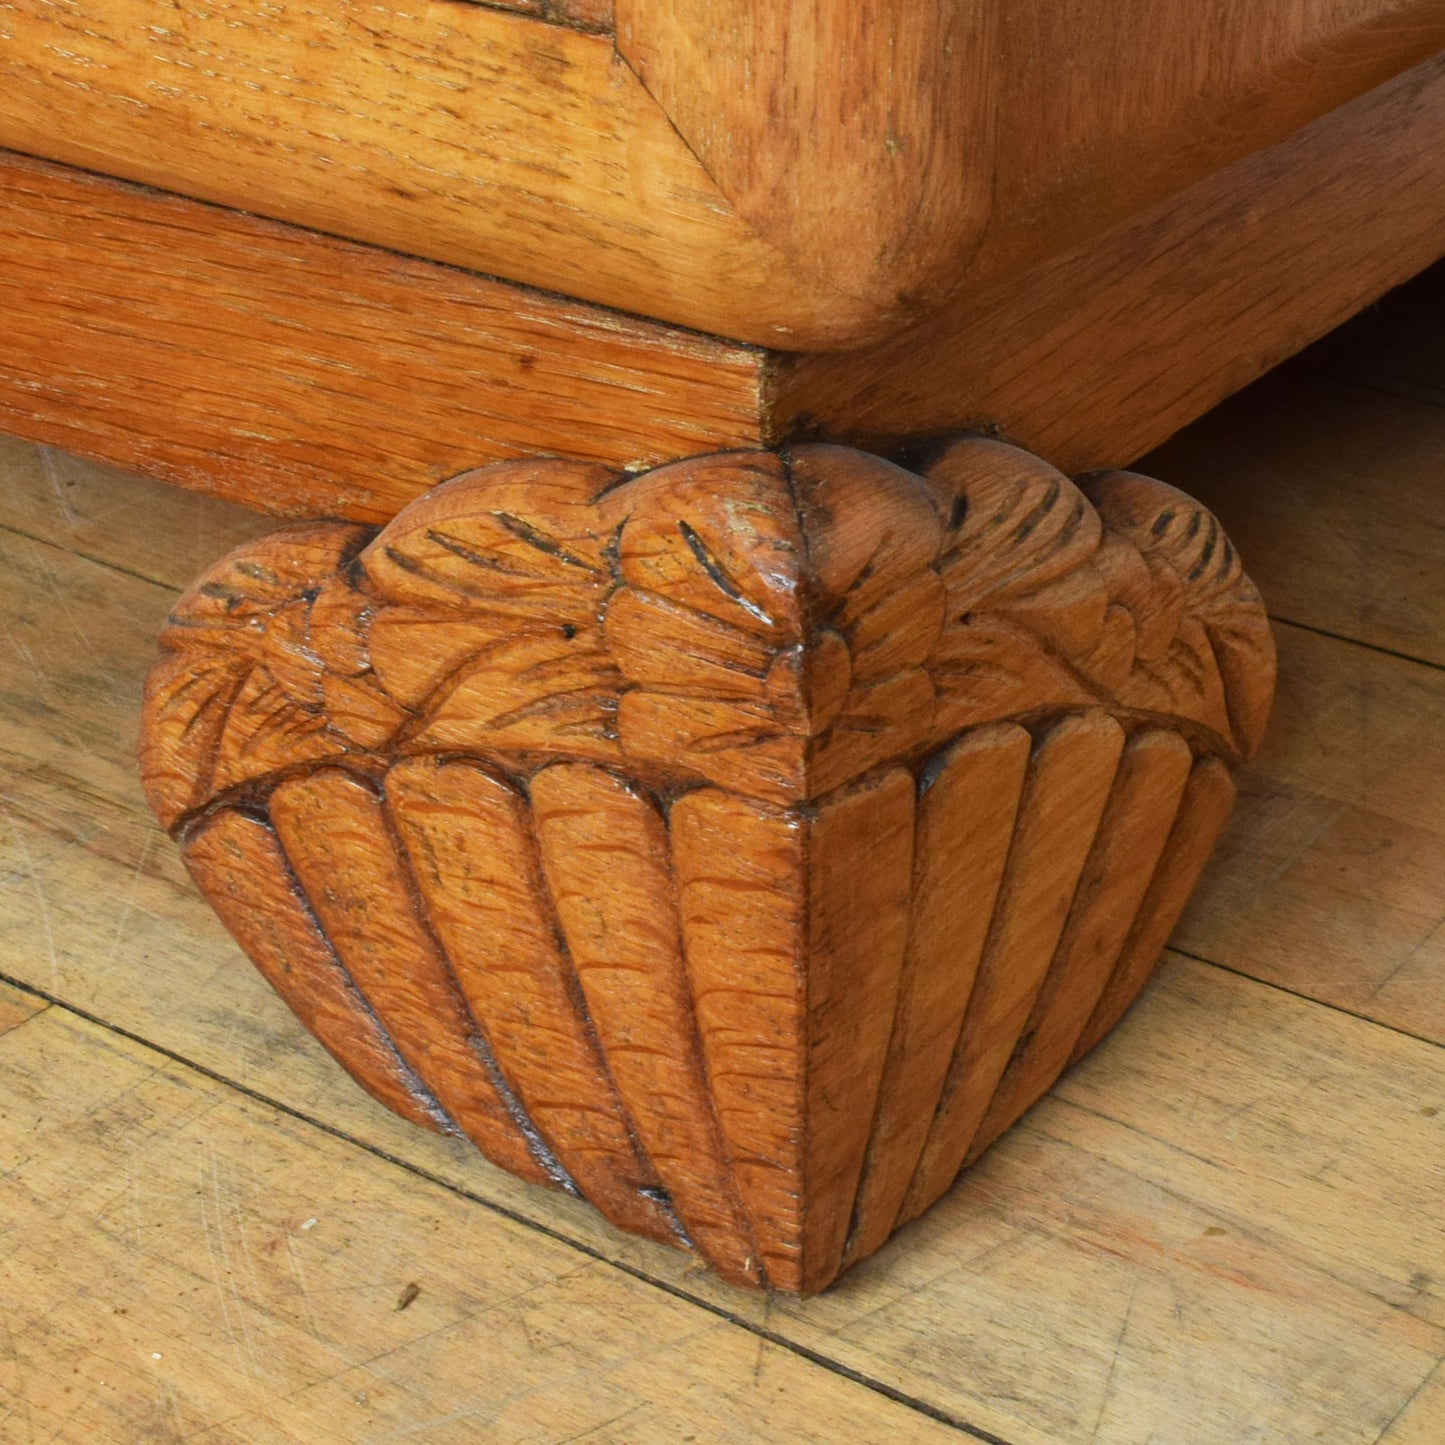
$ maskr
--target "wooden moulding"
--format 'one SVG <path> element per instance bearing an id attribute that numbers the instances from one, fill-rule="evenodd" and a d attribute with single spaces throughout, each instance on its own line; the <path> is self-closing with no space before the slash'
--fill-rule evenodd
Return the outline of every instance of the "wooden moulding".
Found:
<path id="1" fill-rule="evenodd" d="M 479 4 L 297 0 L 281 19 L 245 0 L 179 8 L 168 0 L 69 0 L 59 5 L 0 10 L 0 146 L 232 207 L 744 340 L 805 343 L 887 333 L 897 307 L 880 326 L 879 309 L 798 268 L 735 212 L 663 112 L 615 52 L 610 38 Z"/>
<path id="2" fill-rule="evenodd" d="M 0 151 L 0 429 L 274 512 L 384 521 L 419 493 L 479 462 L 545 452 L 627 466 L 655 464 L 689 452 L 759 443 L 762 358 L 755 350 L 421 261 Z"/>
<path id="3" fill-rule="evenodd" d="M 615 35 L 582 32 L 610 23 L 599 0 L 522 0 L 511 10 L 439 0 L 290 0 L 282 15 L 244 0 L 181 7 L 172 0 L 62 0 L 0 8 L 0 145 L 741 340 L 798 351 L 859 348 L 924 318 L 952 294 L 1003 282 L 1291 132 L 1433 54 L 1445 35 L 1438 0 L 1221 0 L 1207 7 L 1155 0 L 979 0 L 830 0 L 618 0 Z"/>
<path id="4" fill-rule="evenodd" d="M 728 447 L 767 446 L 811 431 L 880 451 L 922 434 L 986 426 L 1074 471 L 1128 463 L 1226 395 L 1433 261 L 1445 244 L 1445 63 L 1434 61 L 1339 110 L 1292 138 L 974 302 L 948 307 L 925 326 L 863 353 L 789 358 L 21 157 L 0 158 L 0 428 L 272 511 L 383 521 L 428 487 L 481 462 L 547 452 L 625 468 Z"/>
<path id="5" fill-rule="evenodd" d="M 380 530 L 339 522 L 302 523 L 253 541 L 220 562 L 178 602 L 147 686 L 141 763 L 148 798 L 223 920 L 316 1036 L 378 1099 L 424 1125 L 459 1131 L 503 1169 L 587 1197 L 618 1227 L 694 1250 L 732 1282 L 812 1294 L 920 1212 L 1122 1014 L 1147 977 L 1233 801 L 1230 770 L 1257 745 L 1271 699 L 1274 654 L 1260 601 L 1213 517 L 1177 491 L 1129 472 L 1097 473 L 1076 485 L 1027 452 L 974 436 L 936 448 L 911 470 L 835 445 L 709 454 L 636 475 L 556 458 L 498 463 L 437 488 Z"/>
<path id="6" fill-rule="evenodd" d="M 987 424 L 1072 471 L 1131 462 L 1229 395 L 1445 255 L 1445 56 L 1440 56 L 1316 122 L 1281 144 L 1255 155 L 1099 236 L 1080 242 L 1016 280 L 983 293 L 963 291 L 927 321 L 876 346 L 846 355 L 808 355 L 783 362 L 772 385 L 772 423 L 783 431 L 805 424 L 835 438 L 880 450 L 920 434 Z"/>

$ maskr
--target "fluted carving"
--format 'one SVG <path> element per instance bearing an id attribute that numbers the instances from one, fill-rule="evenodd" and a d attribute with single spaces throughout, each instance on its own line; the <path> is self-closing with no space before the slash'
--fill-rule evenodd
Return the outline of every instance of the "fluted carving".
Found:
<path id="1" fill-rule="evenodd" d="M 617 1226 L 695 1248 L 730 1280 L 812 1293 L 918 1213 L 1123 1012 L 1146 977 L 1229 811 L 1232 768 L 1256 746 L 1269 707 L 1274 659 L 1260 602 L 1214 518 L 1179 492 L 1126 472 L 1071 482 L 1034 457 L 990 439 L 962 438 L 911 471 L 839 446 L 705 456 L 630 477 L 563 460 L 505 463 L 456 479 L 415 502 L 381 531 L 317 522 L 275 532 L 222 560 L 176 606 L 148 687 L 142 766 L 149 797 L 228 927 L 323 1043 L 379 1099 L 420 1122 L 463 1131 L 493 1161 L 528 1179 L 585 1194 Z"/>

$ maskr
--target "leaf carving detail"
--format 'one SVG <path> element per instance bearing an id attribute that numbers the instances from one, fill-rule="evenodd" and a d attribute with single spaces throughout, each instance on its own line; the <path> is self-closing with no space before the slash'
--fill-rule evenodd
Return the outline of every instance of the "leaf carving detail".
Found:
<path id="1" fill-rule="evenodd" d="M 1216 521 L 1162 483 L 1118 471 L 1073 482 L 1017 448 L 969 436 L 912 470 L 839 446 L 705 456 L 629 477 L 555 458 L 499 464 L 435 488 L 378 531 L 322 521 L 275 532 L 223 559 L 176 604 L 146 690 L 142 774 L 151 801 L 225 923 L 324 1045 L 378 1097 L 409 1117 L 467 1135 L 493 1162 L 527 1180 L 585 1194 L 619 1227 L 698 1249 L 730 1281 L 812 1292 L 912 1217 L 1118 1017 L 1145 979 L 1229 811 L 1229 768 L 1257 746 L 1273 684 L 1273 650 L 1261 603 Z"/>
<path id="2" fill-rule="evenodd" d="M 156 809 L 170 824 L 224 792 L 330 759 L 380 767 L 392 756 L 462 751 L 530 767 L 557 758 L 609 764 L 673 784 L 704 781 L 783 804 L 821 794 L 885 761 L 917 757 L 979 723 L 1084 706 L 1180 718 L 1203 747 L 1233 760 L 1255 748 L 1268 706 L 1272 650 L 1259 599 L 1217 523 L 1199 504 L 1153 480 L 1118 471 L 1085 479 L 1082 489 L 1036 458 L 993 440 L 970 436 L 948 445 L 916 472 L 834 445 L 703 457 L 625 479 L 596 466 L 549 459 L 495 465 L 436 488 L 375 534 L 347 524 L 311 523 L 273 533 L 227 557 L 181 599 L 161 640 L 169 659 L 150 686 L 146 775 Z"/>

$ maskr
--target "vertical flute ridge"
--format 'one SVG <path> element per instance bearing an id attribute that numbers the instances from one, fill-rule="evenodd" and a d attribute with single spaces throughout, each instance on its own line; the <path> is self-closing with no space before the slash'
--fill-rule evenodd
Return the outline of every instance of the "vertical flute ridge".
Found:
<path id="1" fill-rule="evenodd" d="M 562 764 L 543 769 L 532 781 L 532 798 L 544 873 L 586 1001 L 622 1101 L 688 1236 L 723 1276 L 750 1283 L 760 1280 L 760 1256 L 733 1179 L 702 1056 L 684 963 L 665 826 L 654 804 L 609 773 L 593 766 Z"/>
<path id="2" fill-rule="evenodd" d="M 491 1161 L 533 1183 L 556 1184 L 557 1177 L 545 1159 L 539 1159 L 477 1048 L 474 1023 L 444 958 L 416 909 L 373 785 L 339 769 L 323 769 L 282 782 L 270 797 L 271 817 L 286 856 L 313 910 L 357 986 L 387 1030 L 398 1052 L 427 1084 L 459 1127 Z"/>
<path id="3" fill-rule="evenodd" d="M 272 828 L 259 817 L 224 808 L 188 829 L 183 845 L 184 859 L 225 925 L 299 1019 L 364 1089 L 398 1114 L 430 1130 L 456 1128 L 415 1070 L 404 1060 L 322 930 L 306 902 Z"/>
<path id="4" fill-rule="evenodd" d="M 655 1200 L 661 1182 L 630 1136 L 628 1122 L 604 1062 L 567 987 L 568 964 L 551 926 L 551 912 L 536 861 L 530 813 L 525 800 L 511 784 L 475 763 L 417 758 L 398 763 L 387 776 L 387 802 L 435 930 L 450 958 L 461 988 L 522 1108 L 580 1191 L 617 1227 L 665 1240 L 673 1236 L 671 1220 Z"/>
<path id="5" fill-rule="evenodd" d="M 1007 859 L 1031 747 L 1030 734 L 1014 724 L 1002 724 L 969 732 L 929 763 L 919 797 L 907 946 L 885 1066 L 847 1256 L 867 1257 L 891 1234 L 926 1141 L 963 1023 Z"/>

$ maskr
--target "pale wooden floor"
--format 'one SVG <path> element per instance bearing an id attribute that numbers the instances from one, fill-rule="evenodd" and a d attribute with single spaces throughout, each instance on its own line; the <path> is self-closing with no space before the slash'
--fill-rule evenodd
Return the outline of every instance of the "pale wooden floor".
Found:
<path id="1" fill-rule="evenodd" d="M 1272 738 L 1248 778 L 1239 815 L 1161 974 L 1123 1026 L 933 1211 L 823 1298 L 804 1305 L 753 1298 L 714 1283 L 675 1253 L 617 1236 L 582 1207 L 510 1181 L 460 1146 L 402 1126 L 352 1087 L 291 1019 L 202 906 L 141 804 L 131 760 L 139 687 L 159 624 L 178 586 L 262 519 L 13 441 L 0 449 L 0 1193 L 0 1441 L 615 1442 L 1007 1440 L 1011 1445 L 1445 1442 L 1445 344 L 1445 277 L 1435 276 L 1218 411 L 1148 463 L 1217 507 L 1277 615 L 1282 674 Z"/>

